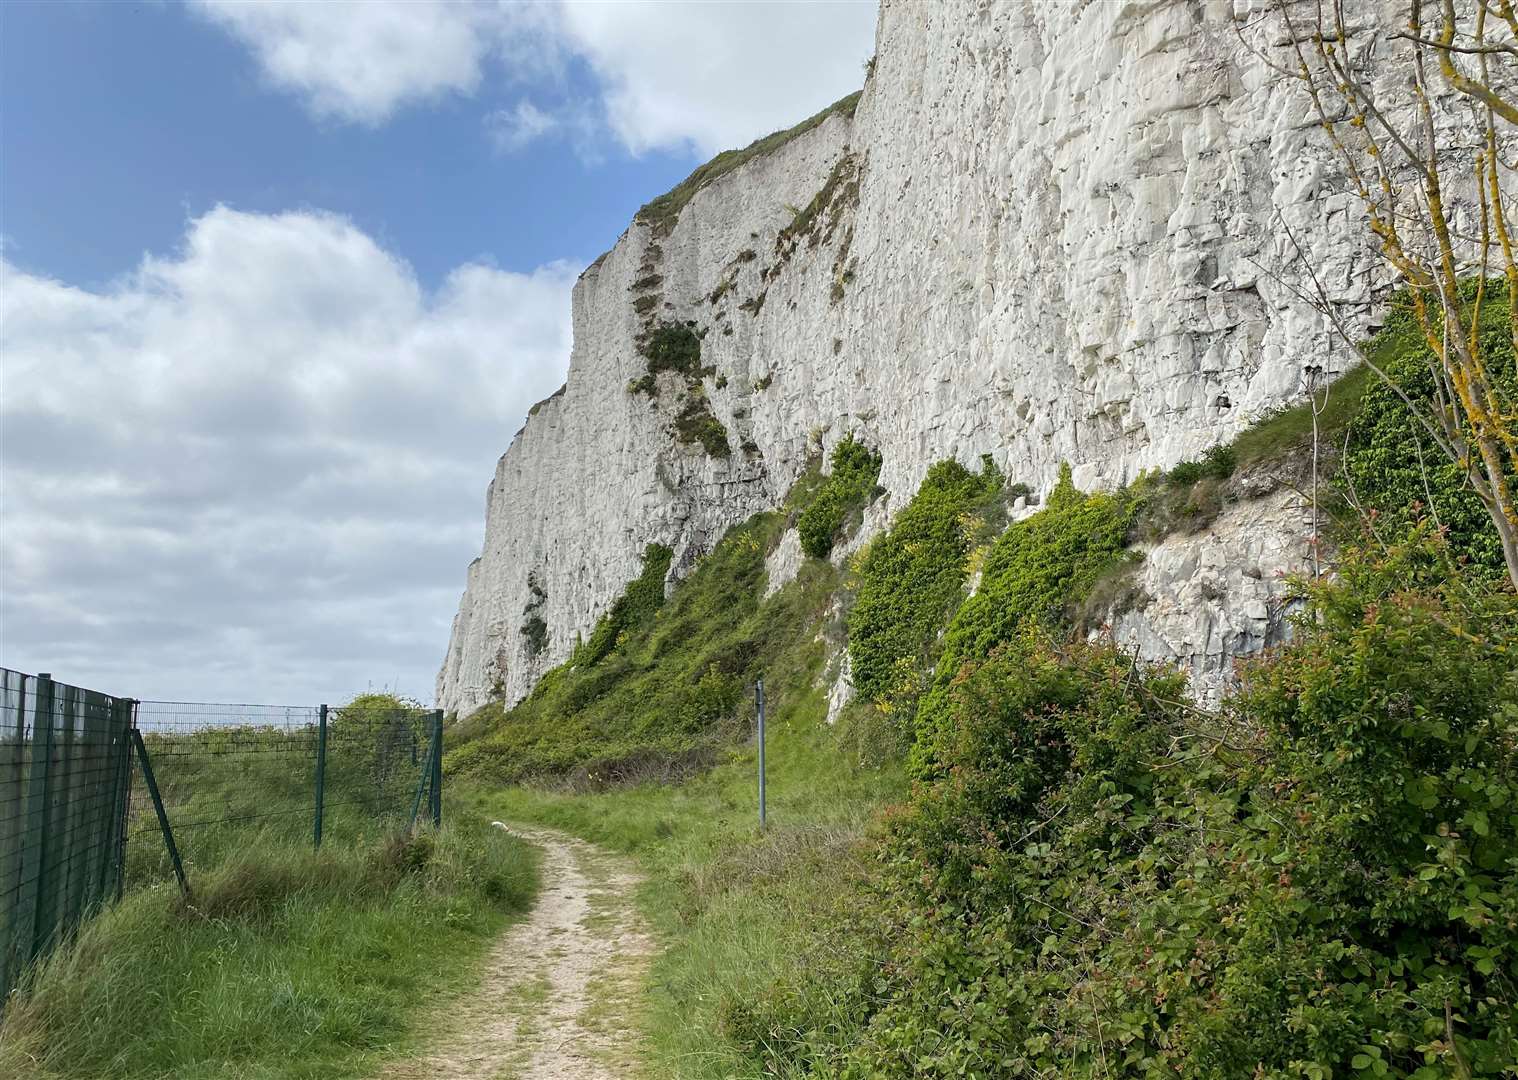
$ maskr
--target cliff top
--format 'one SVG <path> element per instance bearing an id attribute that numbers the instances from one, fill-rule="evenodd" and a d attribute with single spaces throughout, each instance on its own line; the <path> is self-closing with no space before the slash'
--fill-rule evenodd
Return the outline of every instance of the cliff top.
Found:
<path id="1" fill-rule="evenodd" d="M 724 151 L 697 168 L 683 181 L 670 191 L 646 203 L 635 215 L 635 220 L 667 233 L 684 208 L 701 189 L 752 160 L 774 151 L 816 127 L 835 114 L 843 114 L 852 117 L 863 90 L 850 94 L 794 126 L 760 138 L 741 149 Z"/>

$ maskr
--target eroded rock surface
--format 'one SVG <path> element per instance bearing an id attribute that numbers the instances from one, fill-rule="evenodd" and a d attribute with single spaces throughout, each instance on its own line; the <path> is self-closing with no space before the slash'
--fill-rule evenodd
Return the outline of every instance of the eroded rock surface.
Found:
<path id="1" fill-rule="evenodd" d="M 781 502 L 809 456 L 853 431 L 884 453 L 881 482 L 900 508 L 935 460 L 991 454 L 1010 478 L 1046 492 L 1065 459 L 1082 487 L 1109 485 L 1198 454 L 1299 393 L 1307 367 L 1342 368 L 1323 319 L 1291 293 L 1302 276 L 1287 225 L 1354 330 L 1371 329 L 1379 278 L 1355 204 L 1336 187 L 1331 160 L 1302 97 L 1246 46 L 1234 27 L 1253 5 L 1210 0 L 1045 3 L 1039 0 L 884 0 L 874 68 L 853 115 L 840 114 L 699 190 L 670 228 L 640 220 L 582 276 L 574 295 L 574 347 L 566 389 L 540 406 L 500 462 L 488 492 L 483 554 L 472 566 L 436 691 L 443 708 L 467 712 L 495 695 L 516 702 L 624 590 L 648 542 L 670 545 L 677 577 L 731 525 Z M 1268 634 L 1248 614 L 1272 599 L 1207 560 L 1194 571 L 1221 574 L 1228 590 L 1202 633 L 1162 609 L 1121 628 L 1149 651 L 1169 650 L 1206 666 Z M 628 390 L 647 370 L 637 339 L 656 320 L 690 323 L 702 333 L 700 385 L 732 451 L 722 458 L 670 430 L 687 391 L 675 373 L 658 376 L 655 397 Z M 1182 579 L 1191 562 L 1162 544 L 1144 573 L 1169 576 L 1177 612 L 1191 604 Z M 547 645 L 534 654 L 522 632 L 531 572 L 541 587 Z M 1365 2 L 1362 17 L 1397 26 L 1395 5 Z M 1241 533 L 1291 521 L 1241 522 Z"/>

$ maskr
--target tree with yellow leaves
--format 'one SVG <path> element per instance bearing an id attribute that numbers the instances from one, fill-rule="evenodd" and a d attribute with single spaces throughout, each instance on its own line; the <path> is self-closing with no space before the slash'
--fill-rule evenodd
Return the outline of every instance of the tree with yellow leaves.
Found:
<path id="1" fill-rule="evenodd" d="M 1510 578 L 1518 589 L 1518 509 L 1513 488 L 1518 469 L 1518 402 L 1502 386 L 1492 365 L 1511 361 L 1495 354 L 1478 329 L 1494 276 L 1505 278 L 1514 354 L 1518 356 L 1518 258 L 1514 249 L 1514 171 L 1518 153 L 1518 11 L 1511 0 L 1407 0 L 1407 23 L 1390 34 L 1373 20 L 1359 19 L 1368 6 L 1344 0 L 1272 0 L 1271 11 L 1284 31 L 1286 63 L 1274 66 L 1301 85 L 1340 165 L 1346 184 L 1362 203 L 1379 252 L 1396 282 L 1405 287 L 1413 315 L 1430 351 L 1435 396 L 1429 404 L 1407 401 L 1433 442 L 1457 464 L 1492 518 Z M 1356 344 L 1307 265 L 1323 309 L 1346 341 Z M 1360 350 L 1369 367 L 1396 389 L 1390 377 Z"/>

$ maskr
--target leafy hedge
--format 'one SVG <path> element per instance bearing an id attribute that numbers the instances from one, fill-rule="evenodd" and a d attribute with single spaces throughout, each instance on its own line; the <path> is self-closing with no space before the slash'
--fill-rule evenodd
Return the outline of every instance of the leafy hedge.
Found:
<path id="1" fill-rule="evenodd" d="M 831 456 L 831 472 L 813 500 L 800 515 L 797 525 L 803 552 L 817 558 L 827 558 L 841 531 L 852 516 L 862 510 L 876 494 L 876 483 L 882 463 L 881 455 L 848 436 L 835 446 Z"/>
<path id="2" fill-rule="evenodd" d="M 1518 598 L 1451 576 L 1448 549 L 1426 534 L 1390 555 L 1350 554 L 1337 580 L 1312 587 L 1294 645 L 1247 667 L 1245 687 L 1210 716 L 1184 702 L 1180 676 L 1141 667 L 1109 643 L 1067 642 L 1033 622 L 961 667 L 945 690 L 930 776 L 918 786 L 881 847 L 878 888 L 849 907 L 852 935 L 832 988 L 776 987 L 745 1016 L 745 1043 L 767 1068 L 831 1077 L 1275 1077 L 1508 1077 L 1518 1057 L 1518 667 Z M 850 1030 L 812 1025 L 816 1000 L 826 998 L 829 1017 L 856 1017 Z"/>
<path id="3" fill-rule="evenodd" d="M 897 516 L 890 529 L 871 543 L 860 563 L 858 595 L 848 616 L 848 645 L 855 693 L 864 700 L 882 705 L 915 702 L 915 689 L 931 674 L 937 661 L 939 633 L 961 602 L 968 570 L 967 559 L 974 545 L 1003 523 L 1004 478 L 988 458 L 977 475 L 952 459 L 932 466 L 913 499 Z"/>

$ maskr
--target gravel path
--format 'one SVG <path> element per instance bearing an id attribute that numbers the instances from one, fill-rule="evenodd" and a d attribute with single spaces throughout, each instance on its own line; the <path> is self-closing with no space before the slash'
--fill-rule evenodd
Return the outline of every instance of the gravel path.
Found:
<path id="1" fill-rule="evenodd" d="M 636 1010 L 654 944 L 631 896 L 640 879 L 629 861 L 586 842 L 552 830 L 513 825 L 508 830 L 543 848 L 542 890 L 527 920 L 510 928 L 490 951 L 479 988 L 452 1004 L 436 1027 L 435 1048 L 418 1058 L 388 1066 L 375 1080 L 622 1080 L 638 1071 Z"/>

